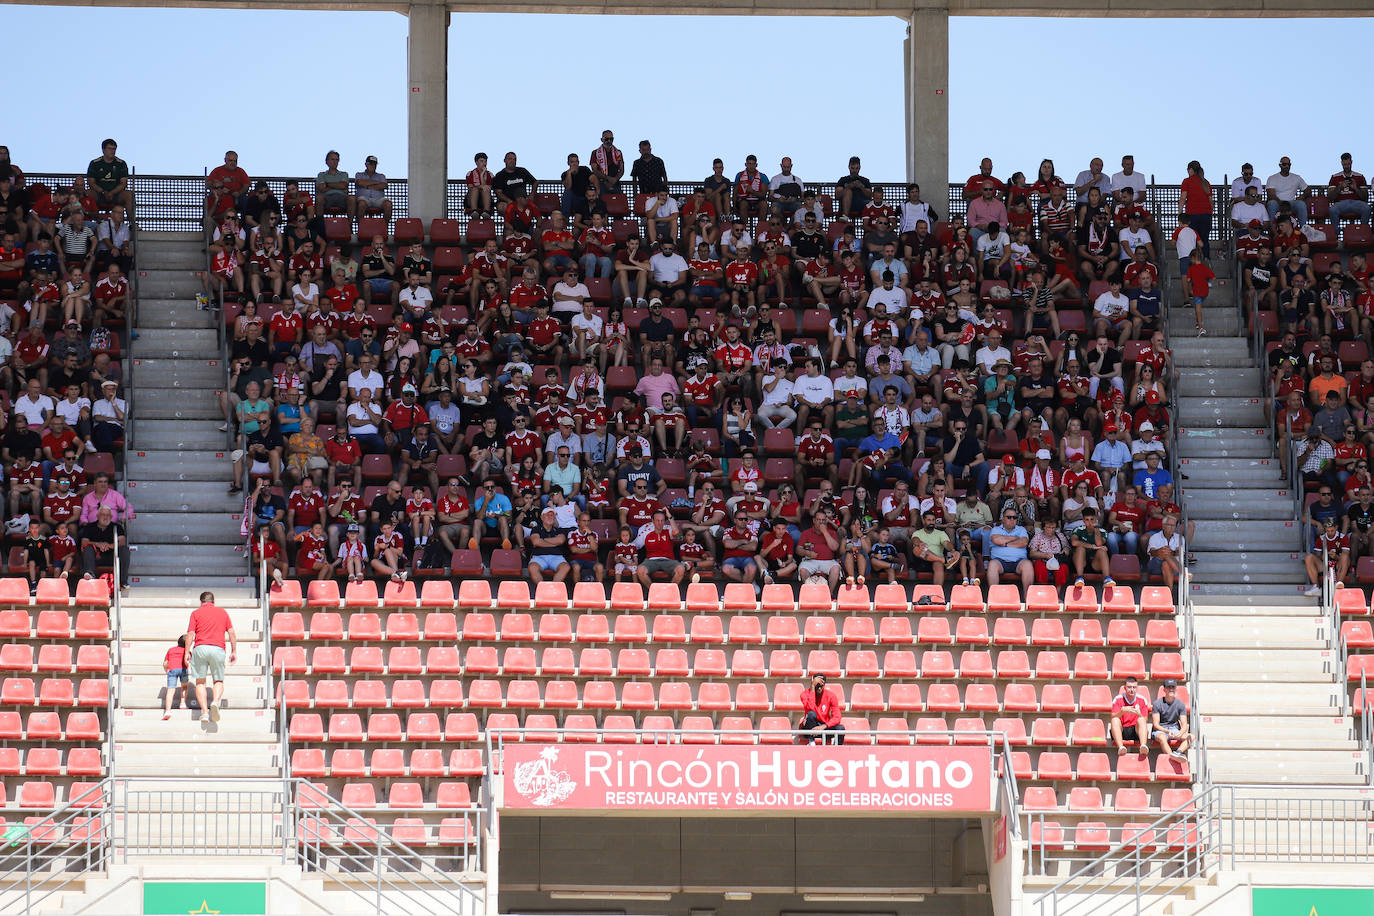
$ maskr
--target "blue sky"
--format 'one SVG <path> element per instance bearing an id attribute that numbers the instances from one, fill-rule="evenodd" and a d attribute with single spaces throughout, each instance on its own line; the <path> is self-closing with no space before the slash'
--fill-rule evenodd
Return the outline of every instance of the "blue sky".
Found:
<path id="1" fill-rule="evenodd" d="M 771 172 L 785 153 L 805 180 L 834 180 L 857 151 L 870 179 L 903 180 L 902 46 L 906 25 L 895 18 L 718 18 L 482 15 L 454 15 L 450 32 L 450 176 L 461 177 L 478 148 L 498 156 L 511 148 L 538 177 L 556 177 L 571 150 L 586 156 L 607 126 L 628 154 L 647 136 L 675 179 L 705 177 L 716 154 L 734 171 L 752 151 Z M 1347 149 L 1365 174 L 1374 174 L 1373 129 L 1362 92 L 1341 92 L 1329 61 L 1363 60 L 1374 41 L 1374 20 L 1109 20 L 963 18 L 951 23 L 951 173 L 962 178 L 989 154 L 1000 176 L 1020 168 L 1031 175 L 1044 155 L 1069 179 L 1096 154 L 1114 171 L 1123 152 L 1135 153 L 1138 170 L 1177 183 L 1188 159 L 1199 158 L 1215 181 L 1249 159 L 1265 177 L 1284 153 L 1309 180 L 1326 178 Z M 120 154 L 142 173 L 199 173 L 232 146 L 251 175 L 314 175 L 327 147 L 338 148 L 350 173 L 372 152 L 391 177 L 405 173 L 406 113 L 405 18 L 393 13 L 107 9 L 7 6 L 8 35 L 72 34 L 80 47 L 103 49 L 79 67 L 52 58 L 58 40 L 11 41 L 6 66 L 14 86 L 42 73 L 44 114 L 7 120 L 0 135 L 25 170 L 81 171 L 107 134 L 120 140 Z M 647 65 L 643 50 L 667 36 L 693 67 Z"/>

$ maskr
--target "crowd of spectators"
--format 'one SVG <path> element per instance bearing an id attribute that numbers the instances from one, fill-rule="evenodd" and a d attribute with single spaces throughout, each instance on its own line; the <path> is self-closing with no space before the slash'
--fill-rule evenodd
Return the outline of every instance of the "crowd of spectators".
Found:
<path id="1" fill-rule="evenodd" d="M 390 214 L 385 179 L 370 156 L 352 187 L 332 150 L 314 183 L 291 182 L 282 201 L 227 159 L 210 177 L 206 213 L 220 287 L 232 301 L 232 380 L 223 408 L 240 435 L 230 492 L 259 477 L 245 508 L 268 535 L 265 561 L 280 575 L 405 578 L 413 570 L 446 570 L 456 551 L 476 551 L 492 571 L 558 579 L 800 578 L 1043 583 L 1143 575 L 1172 583 L 1185 559 L 1169 459 L 1172 358 L 1165 344 L 1160 260 L 1166 231 L 1180 259 L 1180 294 L 1198 310 L 1214 282 L 1209 266 L 1214 194 L 1199 163 L 1189 163 L 1178 215 L 1153 212 L 1131 156 L 1110 176 L 1096 158 L 1069 183 L 1045 159 L 1032 181 L 1019 171 L 1003 182 L 986 158 L 962 188 L 967 213 L 944 218 L 914 184 L 895 202 L 863 175 L 857 156 L 834 186 L 803 183 L 785 157 L 771 178 L 751 155 L 732 179 L 718 159 L 710 176 L 682 199 L 670 195 L 666 168 L 646 140 L 628 162 L 607 131 L 586 164 L 570 154 L 560 195 L 545 194 L 512 152 L 494 174 L 480 152 L 466 178 L 467 249 L 388 244 L 389 222 L 353 242 L 326 235 L 329 215 Z M 1279 222 L 1297 210 L 1282 182 L 1274 185 Z"/>
<path id="2" fill-rule="evenodd" d="M 128 406 L 120 395 L 122 378 L 118 355 L 127 315 L 134 256 L 131 216 L 134 205 L 127 164 L 116 155 L 116 141 L 105 139 L 100 156 L 91 160 L 85 176 L 65 185 L 31 181 L 0 145 L 0 403 L 0 464 L 4 468 L 6 535 L 20 547 L 8 557 L 8 573 L 27 575 L 31 583 L 44 576 L 92 577 L 113 566 L 113 554 L 122 556 L 122 586 L 128 582 L 128 546 L 124 528 L 130 508 L 113 485 L 114 455 L 121 445 Z"/>

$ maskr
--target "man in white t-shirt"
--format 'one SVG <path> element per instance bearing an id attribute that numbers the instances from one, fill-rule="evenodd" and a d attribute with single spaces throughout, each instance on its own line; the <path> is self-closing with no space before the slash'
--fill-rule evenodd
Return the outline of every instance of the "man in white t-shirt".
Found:
<path id="1" fill-rule="evenodd" d="M 40 382 L 36 377 L 28 380 L 25 393 L 15 401 L 13 410 L 15 414 L 24 416 L 28 422 L 29 428 L 40 433 L 55 410 L 55 401 L 43 392 Z"/>
<path id="2" fill-rule="evenodd" d="M 879 303 L 885 307 L 886 315 L 893 319 L 900 320 L 906 315 L 909 299 L 907 291 L 895 284 L 896 277 L 892 271 L 884 271 L 881 276 L 881 284 L 872 291 L 867 301 L 870 311 Z"/>
<path id="3" fill-rule="evenodd" d="M 1262 194 L 1264 190 L 1263 182 L 1254 175 L 1254 168 L 1251 163 L 1247 162 L 1241 166 L 1240 176 L 1232 181 L 1231 190 L 1231 200 L 1243 199 L 1246 187 L 1254 187 L 1258 193 Z"/>
<path id="4" fill-rule="evenodd" d="M 1099 295 L 1093 304 L 1093 316 L 1096 334 L 1100 336 L 1115 336 L 1118 347 L 1123 347 L 1131 329 L 1129 317 L 1130 301 L 1122 292 L 1122 278 L 1117 274 L 1108 279 L 1108 289 Z"/>
<path id="5" fill-rule="evenodd" d="M 678 215 L 680 210 L 676 200 L 669 196 L 667 190 L 659 190 L 655 196 L 646 200 L 642 214 L 644 218 L 646 244 L 651 245 L 661 239 L 677 242 Z"/>
<path id="6" fill-rule="evenodd" d="M 789 363 L 776 363 L 772 366 L 774 373 L 764 377 L 761 384 L 762 396 L 757 415 L 760 424 L 766 428 L 791 427 L 798 415 L 791 405 L 794 388 L 793 378 L 797 367 Z"/>
<path id="7" fill-rule="evenodd" d="M 1233 204 L 1230 217 L 1232 226 L 1238 230 L 1245 231 L 1252 220 L 1258 220 L 1262 226 L 1268 225 L 1270 221 L 1269 209 L 1259 198 L 1258 189 L 1252 186 L 1246 186 L 1243 198 Z"/>
<path id="8" fill-rule="evenodd" d="M 988 223 L 986 233 L 980 235 L 976 243 L 976 253 L 978 257 L 980 276 L 985 279 L 993 279 L 1009 275 L 1010 239 L 1008 235 L 995 220 Z"/>
<path id="9" fill-rule="evenodd" d="M 359 368 L 350 373 L 347 381 L 349 400 L 357 400 L 359 390 L 366 388 L 375 394 L 383 389 L 385 385 L 383 377 L 375 368 L 376 360 L 371 354 L 365 353 L 359 358 Z"/>
<path id="10" fill-rule="evenodd" d="M 795 378 L 793 385 L 793 392 L 798 411 L 800 428 L 805 428 L 812 414 L 818 412 L 822 414 L 825 427 L 829 428 L 833 422 L 835 393 L 832 380 L 821 371 L 822 367 L 820 359 L 812 357 L 805 360 L 805 374 Z"/>
<path id="11" fill-rule="evenodd" d="M 1146 191 L 1147 183 L 1144 175 L 1134 170 L 1134 157 L 1128 154 L 1123 156 L 1121 160 L 1122 170 L 1112 175 L 1110 181 L 1110 187 L 1114 193 L 1124 188 L 1128 188 L 1132 191 L 1134 203 L 1144 204 L 1146 197 Z"/>
<path id="12" fill-rule="evenodd" d="M 433 306 L 433 295 L 428 288 L 420 285 L 421 276 L 417 273 L 413 273 L 409 276 L 407 286 L 399 293 L 399 303 L 409 314 L 411 322 L 422 323 L 427 318 L 429 311 Z"/>
<path id="13" fill-rule="evenodd" d="M 557 315 L 577 315 L 583 311 L 583 304 L 590 300 L 590 292 L 587 286 L 581 282 L 576 267 L 569 267 L 564 271 L 563 278 L 554 285 L 551 295 L 552 301 L 552 314 Z"/>
<path id="14" fill-rule="evenodd" d="M 583 302 L 583 307 L 580 313 L 571 319 L 571 327 L 573 334 L 573 352 L 579 359 L 596 355 L 601 348 L 604 326 L 602 318 L 596 314 L 592 300 L 586 297 Z M 604 369 L 604 359 L 602 363 Z"/>
<path id="15" fill-rule="evenodd" d="M 1120 250 L 1120 260 L 1124 262 L 1130 260 L 1135 249 L 1142 246 L 1146 248 L 1148 255 L 1152 254 L 1152 238 L 1148 230 L 1142 226 L 1142 222 L 1138 213 L 1133 212 L 1129 215 L 1127 226 L 1119 230 L 1118 239 Z"/>
<path id="16" fill-rule="evenodd" d="M 999 360 L 1005 360 L 1011 362 L 1012 358 L 1010 350 L 1002 345 L 1002 334 L 994 328 L 986 334 L 984 346 L 975 353 L 975 363 L 980 374 L 987 375 L 994 375 L 994 367 Z"/>
<path id="17" fill-rule="evenodd" d="M 1291 161 L 1288 156 L 1282 156 L 1279 163 L 1279 171 L 1273 174 L 1266 180 L 1267 206 L 1271 220 L 1276 216 L 1281 202 L 1287 202 L 1291 204 L 1295 220 L 1300 227 L 1307 223 L 1307 210 L 1305 201 L 1308 185 L 1299 174 L 1291 170 Z"/>
<path id="18" fill-rule="evenodd" d="M 670 240 L 663 240 L 659 246 L 659 251 L 650 257 L 650 269 L 653 282 L 650 305 L 656 297 L 661 302 L 665 298 L 671 296 L 671 302 L 679 302 L 685 299 L 687 282 L 688 263 L 677 251 L 674 243 Z"/>

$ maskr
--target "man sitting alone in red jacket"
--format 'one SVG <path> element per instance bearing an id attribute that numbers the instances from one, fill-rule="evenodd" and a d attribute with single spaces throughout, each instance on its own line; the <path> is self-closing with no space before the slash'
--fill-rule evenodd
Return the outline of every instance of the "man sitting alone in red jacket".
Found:
<path id="1" fill-rule="evenodd" d="M 804 717 L 798 727 L 799 732 L 830 732 L 835 734 L 825 736 L 804 734 L 798 736 L 798 743 L 809 744 L 819 739 L 826 743 L 844 744 L 844 727 L 841 723 L 841 705 L 835 693 L 826 689 L 826 676 L 822 674 L 815 674 L 812 679 L 812 689 L 801 693 L 801 701 Z"/>

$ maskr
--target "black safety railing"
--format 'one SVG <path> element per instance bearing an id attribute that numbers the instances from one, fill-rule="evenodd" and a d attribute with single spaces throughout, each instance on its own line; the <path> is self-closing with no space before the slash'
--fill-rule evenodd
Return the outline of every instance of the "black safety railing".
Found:
<path id="1" fill-rule="evenodd" d="M 154 175 L 134 173 L 129 182 L 136 199 L 137 223 L 146 231 L 193 231 L 202 229 L 206 188 L 204 175 Z M 1172 232 L 1182 192 L 1179 185 L 1152 182 L 1146 188 L 1146 204 L 1165 233 Z M 1221 242 L 1230 237 L 1229 220 L 1225 218 L 1231 205 L 1229 185 L 1223 183 L 1213 187 L 1215 215 L 1210 241 Z M 466 186 L 462 179 L 447 182 L 445 206 L 447 218 L 456 220 L 465 234 L 469 219 L 463 209 Z M 392 201 L 394 219 L 409 215 L 408 183 L 405 179 L 389 179 L 385 195 Z M 305 192 L 314 196 L 314 175 L 294 177 L 270 176 L 254 178 L 265 181 L 279 201 L 283 199 L 287 181 L 297 181 Z M 963 180 L 952 178 L 948 198 L 940 215 L 945 219 L 966 214 L 967 202 L 962 198 Z M 906 182 L 874 182 L 874 186 L 882 189 L 885 202 L 894 207 L 906 198 Z M 67 173 L 27 176 L 30 183 L 69 185 L 83 175 Z M 701 181 L 669 181 L 670 194 L 679 199 L 690 196 Z M 538 181 L 534 192 L 561 198 L 564 189 L 560 179 Z M 803 186 L 826 198 L 834 198 L 837 190 L 832 182 L 808 182 Z M 622 187 L 633 205 L 633 188 L 628 182 Z M 1032 213 L 1038 208 L 1039 195 L 1031 195 Z M 1067 200 L 1075 203 L 1075 191 L 1067 188 Z M 503 227 L 503 218 L 495 218 L 498 231 Z M 321 215 L 320 202 L 316 200 L 317 215 Z M 941 210 L 940 202 L 932 202 L 937 210 Z"/>

